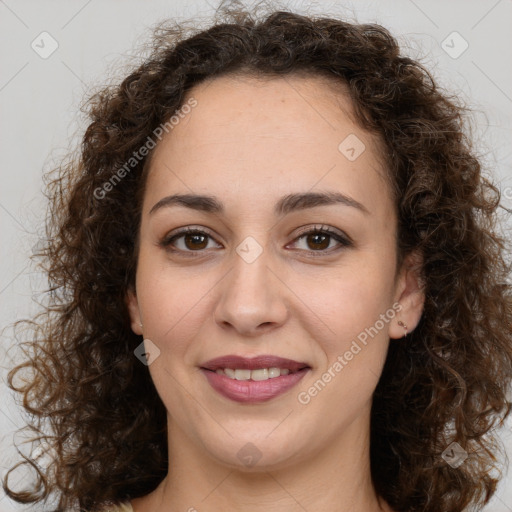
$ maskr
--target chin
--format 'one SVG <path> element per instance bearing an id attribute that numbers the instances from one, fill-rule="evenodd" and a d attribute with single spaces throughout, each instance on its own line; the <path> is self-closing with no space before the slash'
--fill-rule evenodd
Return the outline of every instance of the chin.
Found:
<path id="1" fill-rule="evenodd" d="M 261 429 L 259 435 L 231 438 L 223 444 L 212 440 L 203 444 L 213 459 L 224 466 L 243 472 L 253 472 L 278 470 L 299 462 L 299 455 L 302 451 L 299 442 L 294 441 L 294 437 L 284 432 L 284 435 L 275 437 L 263 435 Z"/>

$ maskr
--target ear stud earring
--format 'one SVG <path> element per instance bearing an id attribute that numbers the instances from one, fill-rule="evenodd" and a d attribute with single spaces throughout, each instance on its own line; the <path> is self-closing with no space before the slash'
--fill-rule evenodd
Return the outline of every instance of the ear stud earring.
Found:
<path id="1" fill-rule="evenodd" d="M 407 337 L 408 332 L 408 328 L 406 324 L 403 321 L 399 320 L 398 323 L 401 327 L 403 327 L 405 332 L 404 337 Z"/>

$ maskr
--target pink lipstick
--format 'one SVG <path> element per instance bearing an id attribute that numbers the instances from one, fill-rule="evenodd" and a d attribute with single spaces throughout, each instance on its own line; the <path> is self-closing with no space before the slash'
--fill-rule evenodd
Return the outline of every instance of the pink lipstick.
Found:
<path id="1" fill-rule="evenodd" d="M 264 402 L 279 396 L 296 385 L 311 368 L 307 363 L 269 355 L 263 355 L 251 358 L 231 355 L 219 357 L 208 361 L 201 365 L 201 370 L 214 390 L 225 397 L 238 402 L 249 403 Z"/>

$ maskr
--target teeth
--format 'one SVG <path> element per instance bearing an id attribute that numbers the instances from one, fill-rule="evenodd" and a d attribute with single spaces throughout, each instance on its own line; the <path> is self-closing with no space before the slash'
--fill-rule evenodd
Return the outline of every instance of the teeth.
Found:
<path id="1" fill-rule="evenodd" d="M 289 369 L 282 369 L 275 367 L 267 368 L 251 370 L 247 369 L 232 369 L 228 368 L 215 370 L 217 374 L 224 375 L 232 379 L 239 380 L 245 380 L 262 381 L 288 374 L 290 373 Z"/>
<path id="2" fill-rule="evenodd" d="M 269 372 L 268 369 L 255 369 L 257 370 L 252 370 L 251 375 L 251 379 L 255 381 L 268 380 L 269 376 Z"/>
<path id="3" fill-rule="evenodd" d="M 280 369 L 278 368 L 269 368 L 268 371 L 268 377 L 271 378 L 272 378 L 280 376 Z"/>
<path id="4" fill-rule="evenodd" d="M 251 370 L 245 369 L 236 369 L 234 373 L 235 373 L 235 379 L 238 380 L 249 380 L 251 377 Z"/>

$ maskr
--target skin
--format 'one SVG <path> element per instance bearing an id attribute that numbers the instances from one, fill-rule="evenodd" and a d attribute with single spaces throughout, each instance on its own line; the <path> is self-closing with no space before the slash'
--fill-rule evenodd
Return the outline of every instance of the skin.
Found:
<path id="1" fill-rule="evenodd" d="M 157 144 L 150 166 L 142 212 L 136 286 L 127 296 L 133 331 L 156 345 L 161 354 L 147 367 L 168 413 L 169 473 L 153 493 L 131 501 L 135 512 L 153 512 L 241 510 L 252 512 L 322 510 L 329 512 L 362 512 L 392 509 L 375 495 L 371 482 L 369 458 L 369 425 L 372 395 L 380 376 L 390 341 L 403 344 L 404 326 L 413 331 L 421 316 L 424 298 L 418 275 L 419 257 L 411 254 L 397 270 L 396 213 L 384 168 L 378 158 L 382 142 L 355 124 L 350 101 L 339 83 L 336 90 L 325 79 L 298 76 L 265 80 L 227 76 L 197 85 L 190 93 L 198 105 Z M 199 367 L 208 359 L 229 354 L 247 356 L 270 354 L 308 363 L 312 368 L 297 386 L 276 398 L 259 404 L 241 404 L 225 398 L 212 389 Z M 298 394 L 309 389 L 350 347 L 353 340 L 399 302 L 402 309 L 307 404 L 299 403 Z M 342 193 L 361 203 L 368 212 L 342 204 L 321 205 L 276 216 L 273 205 L 283 196 L 293 193 L 330 191 Z M 173 205 L 149 212 L 162 198 L 176 193 L 214 195 L 225 207 L 220 214 Z M 345 247 L 331 237 L 322 242 L 313 236 L 301 236 L 301 229 L 323 226 L 350 237 L 354 244 Z M 198 239 L 183 237 L 174 240 L 175 253 L 158 242 L 185 225 L 204 230 L 209 237 Z M 350 134 L 356 134 L 367 149 L 352 162 L 337 147 Z M 262 253 L 250 264 L 235 249 L 250 235 L 261 247 Z M 249 442 L 260 458 L 251 468 L 236 454 Z"/>

